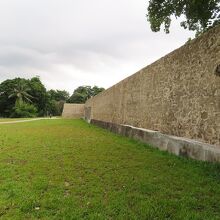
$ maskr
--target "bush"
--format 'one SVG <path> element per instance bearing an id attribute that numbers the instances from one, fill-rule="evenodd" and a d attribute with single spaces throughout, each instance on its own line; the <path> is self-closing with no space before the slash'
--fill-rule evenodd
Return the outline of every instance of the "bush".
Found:
<path id="1" fill-rule="evenodd" d="M 48 113 L 52 114 L 54 116 L 61 116 L 62 114 L 63 108 L 65 101 L 62 101 L 50 100 L 48 105 L 47 107 Z"/>
<path id="2" fill-rule="evenodd" d="M 10 117 L 15 118 L 32 118 L 37 116 L 37 108 L 33 105 L 26 103 L 22 102 L 24 103 L 17 103 L 14 108 L 13 107 L 12 113 Z"/>

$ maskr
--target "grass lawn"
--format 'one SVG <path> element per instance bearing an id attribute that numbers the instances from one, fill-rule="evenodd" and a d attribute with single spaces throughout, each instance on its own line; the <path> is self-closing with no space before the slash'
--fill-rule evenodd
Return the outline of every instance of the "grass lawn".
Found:
<path id="1" fill-rule="evenodd" d="M 143 144 L 111 133 L 88 124 L 81 120 L 43 120 L 26 123 L 0 125 L 0 219 L 95 219 L 147 219 L 151 220 L 170 219 L 180 220 L 185 219 L 209 219 L 213 220 L 220 219 L 220 166 L 216 164 L 203 163 L 176 157 L 165 152 L 161 152 Z"/>

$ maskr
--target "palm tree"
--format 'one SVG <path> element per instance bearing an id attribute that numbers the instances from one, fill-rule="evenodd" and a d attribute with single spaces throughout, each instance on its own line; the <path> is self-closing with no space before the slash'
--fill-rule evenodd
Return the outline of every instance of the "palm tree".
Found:
<path id="1" fill-rule="evenodd" d="M 30 91 L 30 87 L 29 89 L 27 85 L 24 81 L 19 81 L 16 85 L 16 87 L 14 88 L 9 96 L 9 98 L 16 97 L 16 104 L 21 104 L 25 101 L 30 102 L 32 103 L 31 98 L 34 98 L 29 94 L 27 93 Z"/>

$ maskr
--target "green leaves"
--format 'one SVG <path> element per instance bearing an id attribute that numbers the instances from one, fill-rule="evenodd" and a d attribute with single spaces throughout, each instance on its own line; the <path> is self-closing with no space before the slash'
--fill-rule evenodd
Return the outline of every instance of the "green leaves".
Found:
<path id="1" fill-rule="evenodd" d="M 30 106 L 21 105 L 27 103 L 32 104 L 35 109 L 33 114 L 37 116 L 42 116 L 50 114 L 58 116 L 62 114 L 63 107 L 65 102 L 76 103 L 85 103 L 87 99 L 91 98 L 104 90 L 104 88 L 87 86 L 81 86 L 76 89 L 71 97 L 67 91 L 63 90 L 51 90 L 47 91 L 45 87 L 41 81 L 39 77 L 34 77 L 30 79 L 17 78 L 8 80 L 0 83 L 0 117 L 15 117 L 19 117 L 19 115 L 24 115 L 23 112 L 29 112 Z M 17 108 L 19 104 L 23 108 Z M 19 113 L 15 115 L 15 110 Z"/>
<path id="2" fill-rule="evenodd" d="M 68 102 L 73 103 L 84 103 L 90 98 L 94 96 L 103 91 L 104 91 L 104 88 L 100 88 L 96 86 L 93 87 L 93 88 L 90 86 L 81 86 L 77 88 L 72 95 L 68 101 Z"/>
<path id="3" fill-rule="evenodd" d="M 199 34 L 200 33 L 205 31 L 211 27 L 218 25 L 220 22 L 220 0 L 150 0 L 149 4 L 147 17 L 149 22 L 150 22 L 152 31 L 156 32 L 160 31 L 162 25 L 164 27 L 164 31 L 169 34 L 169 30 L 171 23 L 171 17 L 174 16 L 177 18 L 183 16 L 184 14 L 185 20 L 180 23 L 183 28 L 195 31 Z"/>
<path id="4" fill-rule="evenodd" d="M 23 102 L 32 103 L 37 110 L 39 116 L 44 115 L 45 111 L 46 113 L 47 96 L 46 89 L 38 77 L 34 77 L 29 80 L 29 79 L 18 78 L 7 80 L 1 83 L 0 86 L 0 116 L 6 117 L 10 117 L 14 112 L 13 108 L 15 107 L 15 103 L 25 103 Z"/>
<path id="5" fill-rule="evenodd" d="M 28 103 L 22 102 L 16 102 L 15 106 L 12 111 L 11 117 L 16 118 L 29 118 L 36 117 L 37 115 L 37 110 L 35 106 Z"/>
<path id="6" fill-rule="evenodd" d="M 30 89 L 27 84 L 26 81 L 22 80 L 20 80 L 20 82 L 19 80 L 13 89 L 9 96 L 9 98 L 15 97 L 16 98 L 16 102 L 23 103 L 21 102 L 26 101 L 32 103 L 33 96 L 32 96 L 27 92 L 30 92 Z"/>

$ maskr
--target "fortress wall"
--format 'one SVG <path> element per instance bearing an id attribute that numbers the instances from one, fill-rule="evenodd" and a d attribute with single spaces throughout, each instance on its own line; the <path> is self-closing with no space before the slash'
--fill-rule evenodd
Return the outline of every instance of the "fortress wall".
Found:
<path id="1" fill-rule="evenodd" d="M 72 104 L 66 103 L 65 102 L 63 111 L 62 116 L 64 118 L 83 118 L 84 116 L 84 104 Z"/>
<path id="2" fill-rule="evenodd" d="M 205 141 L 207 143 L 217 145 L 220 149 L 220 25 L 205 33 L 201 36 L 169 54 L 131 76 L 120 82 L 107 90 L 88 100 L 85 105 L 85 118 L 118 124 L 124 124 L 147 129 L 158 131 L 164 134 L 173 135 L 192 139 Z"/>

